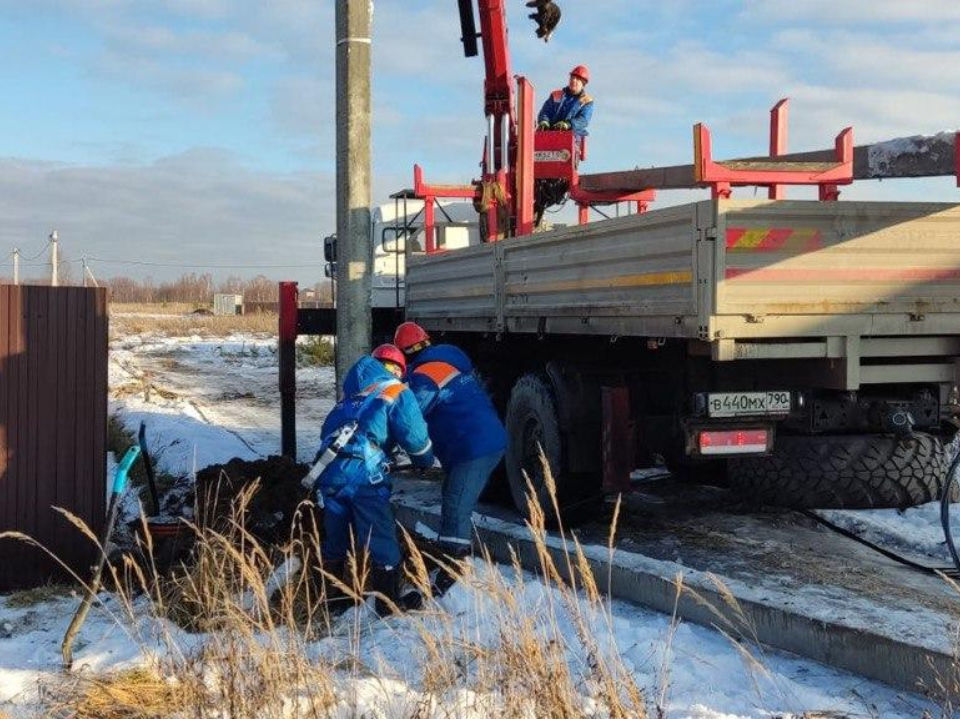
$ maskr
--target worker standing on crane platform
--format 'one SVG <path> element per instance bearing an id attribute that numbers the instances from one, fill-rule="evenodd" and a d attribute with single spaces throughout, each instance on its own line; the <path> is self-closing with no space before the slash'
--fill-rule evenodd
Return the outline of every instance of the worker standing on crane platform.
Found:
<path id="1" fill-rule="evenodd" d="M 406 322 L 397 327 L 394 342 L 407 356 L 408 367 L 407 380 L 426 419 L 436 455 L 445 472 L 442 494 L 441 523 L 438 541 L 442 550 L 453 560 L 464 559 L 471 554 L 473 532 L 472 513 L 491 475 L 503 457 L 506 447 L 506 432 L 490 399 L 475 375 L 471 360 L 458 348 L 449 344 L 432 345 L 428 333 L 415 322 Z M 455 583 L 456 577 L 442 568 L 433 583 L 434 595 L 442 595 Z"/>
<path id="2" fill-rule="evenodd" d="M 403 352 L 391 345 L 381 345 L 369 356 L 362 357 L 349 369 L 344 380 L 343 397 L 327 417 L 322 428 L 321 454 L 345 428 L 354 430 L 348 442 L 319 477 L 317 484 L 318 503 L 324 508 L 323 560 L 329 574 L 342 578 L 345 563 L 354 541 L 369 553 L 372 563 L 371 577 L 373 589 L 378 595 L 375 608 L 380 615 L 388 614 L 392 608 L 380 596 L 385 597 L 402 609 L 418 609 L 422 601 L 418 593 L 399 594 L 401 556 L 390 498 L 391 490 L 387 451 L 399 444 L 417 467 L 432 467 L 434 457 L 426 423 L 415 398 L 401 380 L 406 364 Z"/>
<path id="3" fill-rule="evenodd" d="M 589 69 L 583 65 L 579 65 L 571 71 L 568 85 L 564 88 L 556 90 L 546 100 L 538 116 L 538 130 L 573 130 L 579 138 L 588 135 L 587 129 L 594 110 L 594 101 L 584 90 L 589 81 Z"/>

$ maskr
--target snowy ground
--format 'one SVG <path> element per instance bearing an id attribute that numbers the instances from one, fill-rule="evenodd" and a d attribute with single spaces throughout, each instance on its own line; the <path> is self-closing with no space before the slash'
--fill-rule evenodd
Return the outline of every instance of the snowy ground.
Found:
<path id="1" fill-rule="evenodd" d="M 135 434 L 141 421 L 146 421 L 149 444 L 160 469 L 177 476 L 235 457 L 254 459 L 280 453 L 279 401 L 277 345 L 275 338 L 241 334 L 219 339 L 194 337 L 172 338 L 130 336 L 111 344 L 110 368 L 111 410 Z M 301 461 L 311 458 L 318 446 L 320 424 L 334 403 L 333 370 L 329 367 L 305 367 L 298 369 L 297 416 L 298 452 Z"/>
<path id="2" fill-rule="evenodd" d="M 932 502 L 921 506 L 904 510 L 842 511 L 819 511 L 820 515 L 837 525 L 855 532 L 862 537 L 894 551 L 918 556 L 922 560 L 924 556 L 939 561 L 931 564 L 952 564 L 941 521 L 939 502 Z M 955 542 L 960 544 L 960 507 L 952 506 L 950 528 Z"/>
<path id="3" fill-rule="evenodd" d="M 938 710 L 922 699 L 797 658 L 749 647 L 757 663 L 742 655 L 725 637 L 712 630 L 685 623 L 673 629 L 669 617 L 617 602 L 611 603 L 611 627 L 600 615 L 589 619 L 601 648 L 612 652 L 616 646 L 639 687 L 645 691 L 651 711 L 659 704 L 669 717 L 778 717 L 820 713 L 826 716 L 915 717 Z M 424 617 L 377 620 L 368 608 L 360 609 L 359 617 L 343 616 L 331 637 L 307 646 L 308 653 L 331 662 L 352 657 L 352 648 L 358 643 L 363 666 L 376 669 L 378 679 L 343 676 L 339 688 L 344 704 L 340 711 L 358 716 L 412 717 L 417 710 L 426 653 L 422 636 L 423 626 L 438 633 L 452 631 L 467 643 L 493 644 L 497 639 L 496 607 L 491 607 L 489 598 L 459 586 L 439 602 L 438 612 Z M 60 657 L 59 645 L 77 600 L 66 598 L 13 610 L 0 598 L 0 711 L 17 716 L 44 714 L 40 702 L 57 686 Z M 111 602 L 92 613 L 78 641 L 74 664 L 77 672 L 99 673 L 141 665 L 147 656 L 161 652 L 159 623 L 133 630 L 110 616 Z M 575 625 L 556 597 L 533 577 L 526 574 L 520 601 L 537 618 L 547 606 L 560 607 L 557 626 L 572 637 Z M 207 639 L 167 628 L 182 648 L 195 645 Z M 586 672 L 589 659 L 572 649 L 567 656 L 574 673 Z M 462 705 L 450 711 L 454 716 L 468 712 Z M 123 614 L 114 606 L 111 611 L 119 617 Z"/>
<path id="4" fill-rule="evenodd" d="M 254 458 L 278 452 L 279 438 L 276 344 L 272 338 L 235 335 L 225 339 L 128 337 L 114 342 L 110 352 L 111 411 L 133 432 L 144 419 L 161 469 L 177 476 L 233 457 Z M 601 646 L 611 650 L 615 643 L 652 707 L 661 697 L 668 716 L 777 716 L 819 713 L 836 716 L 910 717 L 939 711 L 921 698 L 798 658 L 753 647 L 749 652 L 760 660 L 760 669 L 717 631 L 683 623 L 673 634 L 670 617 L 618 602 L 611 603 L 612 629 L 595 622 Z M 347 707 L 365 714 L 409 715 L 417 710 L 410 688 L 418 685 L 425 655 L 420 623 L 453 628 L 466 639 L 488 641 L 497 628 L 486 601 L 469 589 L 458 587 L 441 601 L 438 616 L 373 621 L 368 613 L 362 616 L 360 651 L 366 667 L 379 668 L 380 680 L 345 679 L 342 690 L 359 704 Z M 0 713 L 21 715 L 43 712 L 43 689 L 59 682 L 59 643 L 77 599 L 57 599 L 25 608 L 14 608 L 0 597 Z M 94 610 L 79 640 L 76 665 L 94 673 L 144 662 L 144 652 L 105 610 Z M 300 459 L 308 458 L 316 446 L 318 425 L 333 402 L 332 371 L 328 367 L 299 370 L 298 426 Z M 917 533 L 913 518 L 927 522 L 935 513 L 927 507 L 904 514 L 882 512 L 850 514 L 894 537 L 899 533 L 918 552 L 941 554 L 934 533 Z M 347 617 L 340 631 L 310 647 L 319 656 L 335 659 L 351 652 L 353 619 Z M 557 599 L 531 575 L 515 587 L 534 617 Z M 582 668 L 590 659 L 570 654 L 571 667 Z M 571 619 L 561 614 L 559 626 L 572 632 Z M 195 636 L 183 640 L 191 644 L 204 640 Z"/>

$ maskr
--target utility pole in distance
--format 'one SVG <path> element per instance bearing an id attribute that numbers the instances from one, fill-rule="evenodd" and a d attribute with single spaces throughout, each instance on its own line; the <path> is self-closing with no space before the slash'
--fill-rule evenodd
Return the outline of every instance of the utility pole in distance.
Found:
<path id="1" fill-rule="evenodd" d="M 49 237 L 51 248 L 51 286 L 56 287 L 59 285 L 58 277 L 59 251 L 58 245 L 59 243 L 57 230 L 53 230 Z"/>
<path id="2" fill-rule="evenodd" d="M 15 286 L 20 284 L 19 281 L 20 255 L 20 248 L 14 248 L 13 253 L 13 283 Z"/>
<path id="3" fill-rule="evenodd" d="M 347 371 L 358 358 L 370 350 L 372 326 L 370 302 L 372 249 L 370 208 L 371 192 L 371 36 L 373 4 L 370 0 L 336 0 L 336 61 L 337 239 L 337 311 L 336 364 L 338 393 Z"/>

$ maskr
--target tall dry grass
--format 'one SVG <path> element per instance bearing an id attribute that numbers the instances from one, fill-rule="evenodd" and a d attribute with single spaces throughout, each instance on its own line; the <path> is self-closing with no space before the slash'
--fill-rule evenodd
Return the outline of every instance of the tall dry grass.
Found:
<path id="1" fill-rule="evenodd" d="M 276 335 L 278 331 L 278 315 L 270 313 L 255 313 L 247 315 L 227 316 L 176 314 L 138 315 L 124 314 L 111 307 L 110 330 L 112 339 L 133 335 L 150 335 L 168 337 L 180 337 L 197 335 L 201 337 L 223 337 L 235 333 L 242 333 Z"/>
<path id="2" fill-rule="evenodd" d="M 182 315 L 192 312 L 200 307 L 209 308 L 209 304 L 178 302 L 138 303 L 122 303 L 110 301 L 110 314 L 127 314 Z"/>
<path id="3" fill-rule="evenodd" d="M 568 538 L 569 548 L 559 553 L 548 545 L 544 510 L 532 503 L 528 526 L 539 563 L 535 581 L 523 571 L 517 555 L 507 567 L 498 564 L 484 547 L 473 561 L 454 562 L 422 552 L 407 533 L 406 581 L 428 596 L 423 610 L 383 624 L 373 613 L 363 552 L 352 554 L 346 578 L 333 577 L 322 568 L 319 535 L 306 507 L 282 548 L 263 547 L 245 528 L 246 509 L 255 487 L 236 498 L 228 519 L 191 526 L 195 541 L 191 559 L 171 574 L 156 568 L 152 538 L 144 531 L 141 552 L 128 554 L 108 568 L 117 601 L 113 620 L 141 646 L 146 662 L 141 670 L 108 676 L 80 676 L 60 688 L 54 711 L 75 716 L 318 717 L 378 715 L 459 717 L 464 715 L 494 717 L 646 717 L 647 701 L 616 649 L 609 605 L 599 590 L 593 570 L 576 538 Z M 439 564 L 456 574 L 470 608 L 448 613 L 430 599 L 430 569 Z M 407 650 L 398 668 L 374 659 L 367 644 L 371 637 L 392 637 Z M 279 564 L 297 559 L 306 569 L 272 591 L 270 574 Z M 348 595 L 356 604 L 339 617 L 331 613 L 325 599 L 333 594 Z M 539 590 L 536 607 L 529 605 L 529 583 Z M 472 612 L 480 622 L 463 624 Z M 146 693 L 150 703 L 136 701 Z"/>
<path id="4" fill-rule="evenodd" d="M 714 610 L 716 625 L 740 651 L 751 678 L 771 680 L 747 613 L 718 578 L 710 598 L 687 587 L 677 576 L 674 617 L 666 635 L 656 686 L 647 697 L 618 650 L 610 600 L 602 594 L 593 566 L 578 539 L 559 526 L 560 544 L 547 531 L 547 518 L 559 515 L 553 479 L 544 463 L 551 507 L 540 508 L 531 489 L 528 528 L 536 570 L 525 573 L 516 549 L 507 565 L 498 564 L 484 546 L 473 560 L 453 562 L 419 546 L 405 531 L 402 536 L 408 551 L 406 581 L 429 598 L 423 610 L 396 620 L 378 620 L 372 610 L 369 571 L 363 551 L 352 554 L 345 577 L 334 577 L 323 569 L 320 536 L 309 505 L 305 503 L 282 547 L 263 547 L 246 528 L 247 509 L 257 486 L 250 486 L 234 500 L 227 516 L 189 526 L 195 543 L 189 559 L 170 572 L 157 567 L 154 543 L 144 525 L 140 548 L 108 566 L 113 601 L 100 607 L 142 649 L 143 667 L 106 675 L 80 673 L 59 685 L 47 710 L 61 717 L 334 717 L 355 716 L 436 717 L 627 717 L 664 716 L 669 710 L 671 647 L 679 621 L 677 609 L 684 594 Z M 430 570 L 437 565 L 457 575 L 460 591 L 442 606 L 430 600 Z M 277 585 L 271 581 L 274 569 L 297 560 L 305 569 Z M 327 600 L 334 595 L 346 596 L 353 604 L 342 614 L 333 613 Z M 608 537 L 608 553 L 612 555 L 620 509 L 618 501 Z M 376 642 L 406 649 L 385 657 L 370 649 Z"/>

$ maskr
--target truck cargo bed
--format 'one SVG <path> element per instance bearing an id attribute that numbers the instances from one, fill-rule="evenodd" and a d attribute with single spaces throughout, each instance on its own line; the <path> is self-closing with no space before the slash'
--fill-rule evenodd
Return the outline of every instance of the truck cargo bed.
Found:
<path id="1" fill-rule="evenodd" d="M 407 316 L 434 330 L 684 338 L 706 342 L 715 360 L 816 357 L 825 358 L 861 357 L 864 345 L 876 356 L 953 356 L 960 331 L 960 205 L 923 203 L 709 200 L 430 256 L 411 257 L 407 278 Z M 892 349 L 895 338 L 928 336 L 927 340 Z M 946 383 L 947 368 L 942 364 L 929 378 Z M 847 372 L 846 387 L 859 385 L 858 373 Z M 898 379 L 880 372 L 871 382 Z"/>

